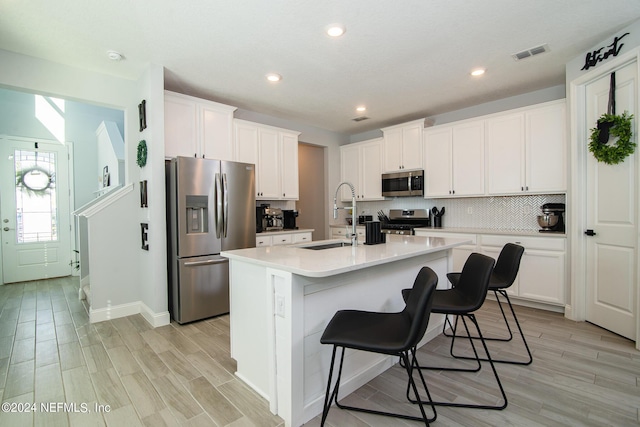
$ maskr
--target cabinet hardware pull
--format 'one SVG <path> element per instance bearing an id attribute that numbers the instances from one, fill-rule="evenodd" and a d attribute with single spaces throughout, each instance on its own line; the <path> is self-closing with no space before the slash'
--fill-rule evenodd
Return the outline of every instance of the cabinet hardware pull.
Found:
<path id="1" fill-rule="evenodd" d="M 597 234 L 594 230 L 590 229 L 587 229 L 584 234 L 588 236 L 595 236 Z"/>

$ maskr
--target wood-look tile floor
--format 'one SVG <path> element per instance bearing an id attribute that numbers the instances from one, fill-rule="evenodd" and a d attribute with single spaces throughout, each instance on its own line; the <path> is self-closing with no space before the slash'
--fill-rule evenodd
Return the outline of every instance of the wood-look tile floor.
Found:
<path id="1" fill-rule="evenodd" d="M 229 332 L 228 315 L 183 326 L 176 324 L 154 329 L 139 315 L 91 324 L 82 304 L 77 298 L 77 278 L 64 278 L 0 286 L 0 402 L 20 404 L 36 404 L 36 412 L 15 413 L 0 411 L 0 426 L 101 426 L 283 426 L 282 419 L 270 413 L 266 402 L 234 377 L 235 364 L 229 355 Z M 439 407 L 435 426 L 461 426 L 640 425 L 640 354 L 631 342 L 590 324 L 569 321 L 559 314 L 522 307 L 515 307 L 534 356 L 531 366 L 496 365 L 510 403 L 504 411 L 496 411 Z M 425 374 L 434 399 L 461 402 L 497 403 L 498 399 L 492 372 L 485 366 L 480 373 L 468 374 L 433 371 Z M 406 381 L 402 370 L 397 365 L 344 399 L 346 403 L 382 409 L 417 413 L 417 408 L 404 400 Z M 327 424 L 337 427 L 417 425 L 421 423 L 345 411 L 332 407 Z M 422 364 L 449 364 L 449 339 L 440 335 L 418 352 Z M 499 324 L 501 319 L 495 302 L 487 301 L 478 314 L 485 335 L 504 333 Z M 522 358 L 521 344 L 516 337 L 513 343 L 490 343 L 493 357 Z M 462 354 L 468 351 L 468 344 L 460 341 L 456 351 Z M 51 402 L 48 413 L 43 413 L 41 403 Z M 321 424 L 317 416 L 306 425 L 313 426 Z"/>

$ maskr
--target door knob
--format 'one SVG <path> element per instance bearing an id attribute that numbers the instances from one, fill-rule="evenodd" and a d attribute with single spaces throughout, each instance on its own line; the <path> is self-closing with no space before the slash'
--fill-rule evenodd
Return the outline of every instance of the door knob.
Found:
<path id="1" fill-rule="evenodd" d="M 587 229 L 584 234 L 588 236 L 595 236 L 596 234 L 596 232 L 595 231 L 591 229 Z"/>
<path id="2" fill-rule="evenodd" d="M 4 231 L 8 231 L 11 229 L 8 227 L 4 227 L 3 229 Z"/>
<path id="3" fill-rule="evenodd" d="M 9 221 L 9 220 L 5 218 L 4 220 L 3 218 L 3 222 L 5 223 L 8 223 Z"/>

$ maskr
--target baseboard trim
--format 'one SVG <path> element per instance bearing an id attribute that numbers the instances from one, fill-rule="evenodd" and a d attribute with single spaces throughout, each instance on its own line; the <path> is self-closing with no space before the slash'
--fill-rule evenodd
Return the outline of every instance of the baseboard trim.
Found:
<path id="1" fill-rule="evenodd" d="M 96 323 L 137 314 L 141 314 L 153 328 L 168 325 L 170 322 L 170 316 L 168 311 L 157 313 L 153 312 L 147 305 L 140 301 L 124 304 L 115 306 L 111 306 L 101 309 L 95 309 L 91 308 L 89 311 L 90 323 Z"/>
<path id="2" fill-rule="evenodd" d="M 153 312 L 147 305 L 140 301 L 140 312 L 147 322 L 154 328 L 169 325 L 170 323 L 170 315 L 168 310 L 163 312 L 157 313 Z"/>

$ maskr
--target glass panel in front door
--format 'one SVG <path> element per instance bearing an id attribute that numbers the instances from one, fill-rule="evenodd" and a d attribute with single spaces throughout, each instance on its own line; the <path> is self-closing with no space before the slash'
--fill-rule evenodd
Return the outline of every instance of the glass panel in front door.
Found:
<path id="1" fill-rule="evenodd" d="M 16 208 L 16 244 L 58 241 L 58 228 L 56 186 L 56 153 L 52 152 L 33 150 L 18 150 L 14 151 L 14 157 Z"/>

